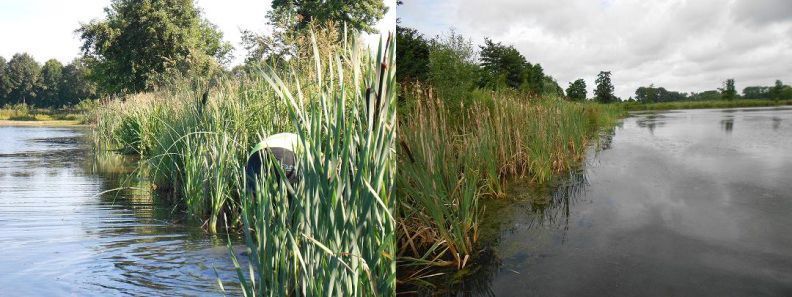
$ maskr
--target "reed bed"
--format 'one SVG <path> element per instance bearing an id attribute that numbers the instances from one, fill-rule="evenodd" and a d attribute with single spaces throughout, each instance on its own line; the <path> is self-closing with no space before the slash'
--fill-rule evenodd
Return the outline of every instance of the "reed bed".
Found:
<path id="1" fill-rule="evenodd" d="M 395 197 L 391 196 L 396 168 L 394 142 L 396 135 L 395 69 L 395 45 L 389 40 L 386 46 L 380 48 L 375 58 L 368 58 L 359 47 L 353 47 L 325 61 L 316 60 L 317 79 L 313 82 L 321 92 L 307 93 L 291 91 L 287 86 L 307 83 L 295 75 L 284 80 L 274 72 L 266 76 L 280 98 L 289 103 L 289 116 L 298 136 L 297 183 L 291 184 L 279 166 L 265 178 L 256 182 L 256 192 L 244 194 L 253 198 L 242 200 L 242 218 L 247 244 L 251 249 L 249 269 L 237 268 L 246 296 L 391 296 L 395 294 L 396 279 L 394 217 Z M 347 70 L 354 74 L 349 81 L 344 79 Z"/>
<path id="2" fill-rule="evenodd" d="M 244 79 L 221 80 L 211 87 L 197 83 L 175 85 L 162 91 L 131 96 L 122 101 L 112 101 L 98 109 L 94 139 L 96 148 L 141 156 L 141 170 L 147 173 L 160 197 L 170 200 L 190 218 L 203 224 L 210 233 L 224 226 L 243 232 L 249 252 L 248 267 L 242 267 L 232 251 L 231 256 L 237 265 L 243 292 L 248 296 L 353 296 L 394 295 L 396 282 L 394 218 L 395 200 L 392 194 L 396 164 L 393 146 L 396 130 L 395 113 L 395 46 L 391 41 L 374 55 L 346 38 L 336 46 L 319 48 L 316 36 L 311 34 L 308 50 L 298 52 L 302 57 L 285 66 L 263 69 Z M 270 175 L 257 183 L 258 192 L 247 193 L 244 165 L 254 146 L 270 134 L 292 132 L 298 135 L 298 183 L 290 184 Z"/>
<path id="3" fill-rule="evenodd" d="M 520 179 L 539 184 L 548 182 L 554 177 L 580 164 L 590 141 L 596 137 L 603 127 L 613 126 L 624 110 L 616 105 L 603 105 L 591 103 L 575 103 L 556 98 L 534 98 L 511 92 L 494 92 L 470 105 L 452 109 L 444 105 L 444 101 L 434 96 L 430 90 L 419 88 L 405 90 L 405 97 L 412 101 L 413 111 L 400 117 L 399 152 L 399 168 L 396 188 L 401 199 L 398 230 L 400 280 L 427 284 L 424 278 L 436 275 L 438 268 L 462 270 L 475 259 L 479 222 L 483 210 L 480 206 L 479 199 L 505 196 L 505 186 L 509 180 Z"/>

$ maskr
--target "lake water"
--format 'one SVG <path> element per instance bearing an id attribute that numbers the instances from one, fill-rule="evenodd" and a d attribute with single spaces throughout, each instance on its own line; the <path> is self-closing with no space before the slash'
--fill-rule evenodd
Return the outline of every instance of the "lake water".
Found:
<path id="1" fill-rule="evenodd" d="M 600 150 L 592 150 L 582 171 L 573 173 L 560 185 L 549 190 L 514 187 L 511 192 L 512 201 L 495 201 L 487 204 L 484 233 L 492 255 L 474 277 L 468 279 L 456 289 L 465 295 L 520 296 L 792 296 L 792 108 L 752 108 L 747 109 L 670 111 L 653 114 L 636 114 L 623 120 L 610 135 L 603 137 Z"/>
<path id="2" fill-rule="evenodd" d="M 0 127 L 0 289 L 0 296 L 100 296 L 123 295 L 150 296 L 197 295 L 222 295 L 217 284 L 218 275 L 224 280 L 235 280 L 224 236 L 209 236 L 200 227 L 180 223 L 174 209 L 153 203 L 145 182 L 129 170 L 129 162 L 117 156 L 94 157 L 85 136 L 90 131 L 76 128 Z M 237 285 L 225 282 L 226 289 L 235 289 Z M 112 190 L 120 187 L 133 187 L 122 190 Z"/>

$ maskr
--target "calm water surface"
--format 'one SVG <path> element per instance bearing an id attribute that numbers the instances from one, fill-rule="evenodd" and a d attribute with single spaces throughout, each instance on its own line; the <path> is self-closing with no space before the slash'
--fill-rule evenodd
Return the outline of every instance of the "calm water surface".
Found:
<path id="1" fill-rule="evenodd" d="M 484 233 L 494 255 L 476 276 L 460 286 L 459 291 L 467 295 L 522 296 L 792 296 L 792 108 L 753 108 L 749 109 L 673 111 L 654 114 L 636 114 L 626 119 L 609 135 L 604 138 L 600 151 L 592 152 L 582 171 L 573 174 L 555 189 L 542 191 L 513 187 L 512 196 L 516 201 L 489 203 Z"/>
<path id="2" fill-rule="evenodd" d="M 121 187 L 147 187 L 144 182 L 138 181 L 118 157 L 95 158 L 84 137 L 90 131 L 70 128 L 0 127 L 0 289 L 0 296 L 96 296 L 125 295 L 146 296 L 221 295 L 216 281 L 218 273 L 223 280 L 234 280 L 225 239 L 206 235 L 201 228 L 178 223 L 173 209 L 155 204 L 145 190 L 128 189 L 103 192 Z M 226 289 L 234 289 L 236 284 L 225 283 Z"/>

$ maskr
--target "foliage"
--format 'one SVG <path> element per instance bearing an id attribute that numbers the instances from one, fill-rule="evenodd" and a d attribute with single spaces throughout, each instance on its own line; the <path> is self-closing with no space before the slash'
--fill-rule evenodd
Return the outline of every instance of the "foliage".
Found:
<path id="1" fill-rule="evenodd" d="M 11 103 L 20 103 L 24 104 L 31 103 L 36 96 L 37 85 L 41 69 L 40 65 L 29 55 L 26 52 L 21 54 L 15 54 L 8 63 L 8 73 L 10 85 L 10 92 L 9 96 L 14 99 L 7 102 Z"/>
<path id="2" fill-rule="evenodd" d="M 614 91 L 614 87 L 611 82 L 611 71 L 601 71 L 598 75 L 596 81 L 595 80 L 596 86 L 594 93 L 596 101 L 600 103 L 609 103 L 616 102 L 616 98 L 613 93 Z"/>
<path id="3" fill-rule="evenodd" d="M 4 57 L 0 56 L 0 105 L 8 103 L 8 97 L 11 93 L 12 87 L 9 74 L 10 75 L 7 62 Z"/>
<path id="4" fill-rule="evenodd" d="M 734 79 L 727 79 L 724 83 L 724 87 L 720 89 L 719 89 L 721 93 L 722 97 L 722 99 L 729 100 L 733 100 L 737 98 L 737 94 L 735 86 L 735 82 Z"/>
<path id="5" fill-rule="evenodd" d="M 249 269 L 237 268 L 245 296 L 373 296 L 394 294 L 396 282 L 394 220 L 395 196 L 391 194 L 396 166 L 392 148 L 395 136 L 395 68 L 395 49 L 390 41 L 390 47 L 380 48 L 375 59 L 361 58 L 362 49 L 353 46 L 350 50 L 329 60 L 328 75 L 322 75 L 323 67 L 319 57 L 315 57 L 318 75 L 315 83 L 320 91 L 315 93 L 294 92 L 292 85 L 304 85 L 295 77 L 283 80 L 272 72 L 265 77 L 280 98 L 289 103 L 289 120 L 295 125 L 298 136 L 298 158 L 299 178 L 296 184 L 290 184 L 279 169 L 258 182 L 256 194 L 246 193 L 242 203 L 245 237 L 252 256 Z M 346 70 L 356 73 L 348 83 L 342 79 Z M 232 258 L 237 262 L 232 249 Z M 249 278 L 244 275 L 250 270 Z"/>
<path id="6" fill-rule="evenodd" d="M 480 65 L 482 69 L 482 76 L 480 85 L 488 88 L 497 89 L 501 87 L 510 87 L 516 89 L 520 87 L 526 79 L 524 75 L 530 75 L 525 70 L 528 65 L 526 59 L 512 46 L 506 46 L 500 43 L 494 43 L 491 39 L 487 38 L 484 45 L 480 46 Z"/>
<path id="7" fill-rule="evenodd" d="M 566 93 L 569 98 L 574 101 L 585 101 L 587 95 L 586 84 L 583 79 L 578 79 L 573 82 L 569 82 L 569 87 L 567 88 Z"/>
<path id="8" fill-rule="evenodd" d="M 221 41 L 222 33 L 213 25 L 204 19 L 192 0 L 113 0 L 110 6 L 105 9 L 106 15 L 104 19 L 84 24 L 78 30 L 83 41 L 82 51 L 91 58 L 93 73 L 92 77 L 103 91 L 110 94 L 131 93 L 154 89 L 166 78 L 176 75 L 197 75 L 209 77 L 215 74 L 222 62 L 226 61 L 231 49 L 230 44 Z"/>
<path id="9" fill-rule="evenodd" d="M 58 61 L 54 59 L 46 61 L 42 68 L 36 92 L 37 101 L 37 105 L 44 106 L 51 106 L 56 105 L 60 97 L 60 90 L 63 77 L 63 65 Z"/>
<path id="10" fill-rule="evenodd" d="M 89 67 L 85 61 L 85 58 L 77 58 L 63 68 L 62 77 L 62 81 L 60 85 L 60 100 L 57 105 L 69 105 L 77 103 L 87 99 L 97 98 L 97 86 L 89 78 L 91 74 Z"/>
<path id="11" fill-rule="evenodd" d="M 428 77 L 430 58 L 430 46 L 428 41 L 424 39 L 423 35 L 414 29 L 400 26 L 396 26 L 396 42 L 397 46 L 396 53 L 399 66 L 396 71 L 397 81 L 401 83 L 415 82 L 416 81 L 426 82 Z"/>
<path id="12" fill-rule="evenodd" d="M 431 91 L 424 89 L 409 89 L 405 97 L 415 102 L 413 111 L 400 115 L 399 158 L 396 186 L 401 202 L 399 209 L 399 273 L 402 280 L 423 283 L 427 277 L 440 275 L 443 267 L 461 271 L 476 259 L 479 219 L 483 211 L 479 201 L 486 197 L 503 197 L 507 181 L 516 178 L 523 178 L 536 183 L 547 183 L 552 177 L 579 164 L 591 138 L 597 135 L 600 127 L 610 127 L 623 112 L 619 106 L 568 102 L 557 97 L 527 98 L 522 94 L 508 90 L 493 92 L 490 97 L 475 101 L 461 109 L 450 109 L 445 98 L 435 97 Z"/>
<path id="13" fill-rule="evenodd" d="M 388 9 L 385 5 L 382 0 L 359 0 L 337 1 L 305 1 L 283 0 L 275 0 L 271 2 L 272 10 L 270 18 L 273 19 L 293 18 L 296 22 L 292 25 L 292 29 L 299 31 L 310 27 L 307 25 L 313 22 L 323 24 L 323 23 L 332 22 L 336 24 L 346 24 L 349 28 L 370 33 L 377 33 L 374 25 L 387 13 Z"/>
<path id="14" fill-rule="evenodd" d="M 476 63 L 476 53 L 472 42 L 461 35 L 452 31 L 447 35 L 434 39 L 431 44 L 429 56 L 429 68 L 428 79 L 430 83 L 441 97 L 453 100 L 448 104 L 456 108 L 461 104 L 470 99 L 469 94 L 475 88 L 478 77 L 478 67 Z"/>
<path id="15" fill-rule="evenodd" d="M 653 84 L 648 87 L 639 87 L 635 92 L 636 97 L 635 98 L 638 102 L 645 103 L 662 102 L 666 102 L 686 100 L 688 98 L 686 93 L 682 93 L 674 91 L 669 91 L 662 87 L 655 87 Z"/>

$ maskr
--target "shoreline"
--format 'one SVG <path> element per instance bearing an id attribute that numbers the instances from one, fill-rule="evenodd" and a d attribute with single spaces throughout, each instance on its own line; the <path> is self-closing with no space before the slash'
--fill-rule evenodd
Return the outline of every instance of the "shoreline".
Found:
<path id="1" fill-rule="evenodd" d="M 80 121 L 76 120 L 35 120 L 29 121 L 7 120 L 0 120 L 0 127 L 86 127 L 90 125 L 80 123 Z"/>

